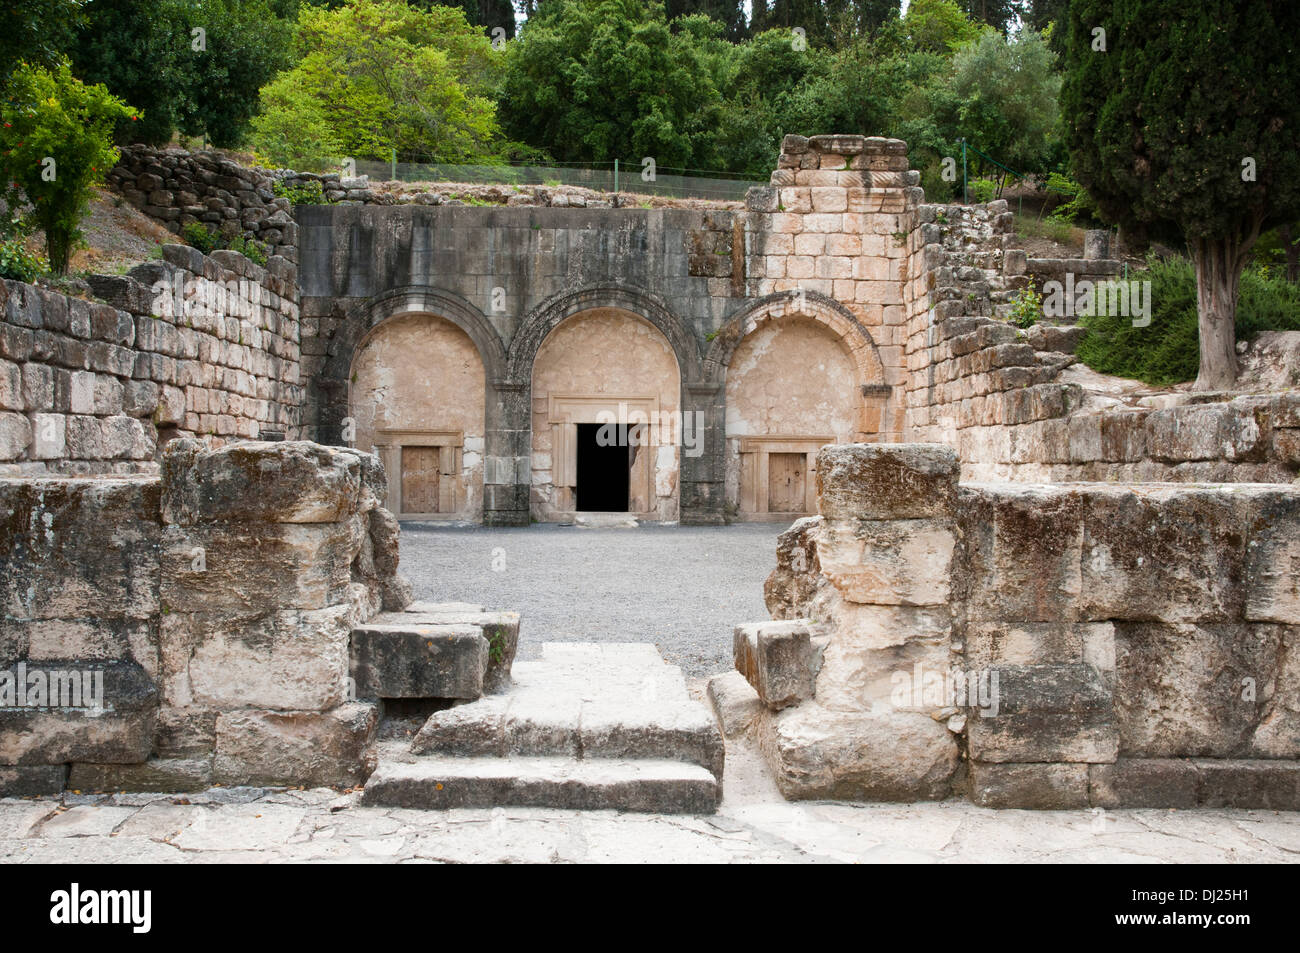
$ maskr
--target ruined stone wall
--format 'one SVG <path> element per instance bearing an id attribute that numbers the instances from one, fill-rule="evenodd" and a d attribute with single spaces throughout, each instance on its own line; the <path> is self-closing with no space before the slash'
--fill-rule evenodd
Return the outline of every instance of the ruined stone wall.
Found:
<path id="1" fill-rule="evenodd" d="M 751 681 L 762 705 L 757 736 L 786 796 L 903 800 L 965 794 L 982 805 L 1011 807 L 1224 806 L 1300 809 L 1300 489 L 1289 485 L 958 484 L 959 458 L 948 447 L 848 445 L 823 449 L 818 460 L 821 516 L 801 521 L 783 536 L 765 594 L 776 621 L 737 629 L 736 666 Z"/>
<path id="2" fill-rule="evenodd" d="M 298 374 L 298 314 L 295 267 L 283 258 L 273 257 L 264 270 L 237 253 L 218 251 L 207 257 L 184 245 L 165 245 L 162 260 L 140 265 L 124 276 L 91 276 L 88 282 L 102 301 L 90 301 L 7 280 L 0 287 L 0 472 L 13 474 L 51 471 L 76 474 L 142 472 L 154 469 L 160 443 L 174 436 L 201 436 L 216 442 L 267 435 L 297 436 L 301 391 Z"/>
<path id="3" fill-rule="evenodd" d="M 294 263 L 297 259 L 298 226 L 292 218 L 290 201 L 273 193 L 274 178 L 263 170 L 245 167 L 215 152 L 197 152 L 137 145 L 122 147 L 119 162 L 105 177 L 132 205 L 180 236 L 185 225 L 198 222 L 222 234 L 226 239 L 240 235 L 265 244 L 269 255 L 279 255 Z"/>
<path id="4" fill-rule="evenodd" d="M 0 795 L 18 795 L 77 790 L 195 790 L 218 784 L 351 785 L 365 779 L 377 714 L 375 706 L 350 699 L 348 645 L 352 627 L 384 608 L 402 608 L 410 591 L 396 574 L 398 531 L 393 516 L 378 506 L 385 475 L 373 456 L 306 443 L 245 443 L 212 450 L 191 439 L 168 444 L 160 477 L 0 479 Z M 33 695 L 36 682 L 82 672 L 101 673 L 100 706 L 81 698 Z M 25 676 L 24 697 L 16 695 L 18 675 Z"/>

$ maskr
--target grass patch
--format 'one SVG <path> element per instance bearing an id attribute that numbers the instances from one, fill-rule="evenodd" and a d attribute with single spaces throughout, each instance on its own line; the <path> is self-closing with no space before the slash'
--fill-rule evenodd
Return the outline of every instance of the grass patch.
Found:
<path id="1" fill-rule="evenodd" d="M 1084 229 L 1066 222 L 1049 218 L 1041 219 L 1033 216 L 1016 214 L 1014 218 L 1014 227 L 1017 234 L 1023 237 L 1045 238 L 1062 245 L 1078 247 L 1082 247 L 1084 240 Z"/>
<path id="2" fill-rule="evenodd" d="M 1150 259 L 1145 270 L 1131 273 L 1129 280 L 1151 281 L 1151 325 L 1133 328 L 1132 318 L 1119 316 L 1083 316 L 1078 323 L 1091 331 L 1078 347 L 1077 357 L 1095 371 L 1139 380 L 1154 386 L 1167 386 L 1196 379 L 1199 366 L 1199 346 L 1196 283 L 1192 262 L 1179 258 L 1162 261 Z M 1300 287 L 1262 269 L 1251 267 L 1242 276 L 1235 332 L 1238 340 L 1248 340 L 1267 330 L 1300 331 Z"/>

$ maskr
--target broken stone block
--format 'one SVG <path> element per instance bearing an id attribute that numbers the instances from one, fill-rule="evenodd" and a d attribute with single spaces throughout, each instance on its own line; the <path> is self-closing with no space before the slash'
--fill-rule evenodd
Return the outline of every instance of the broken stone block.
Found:
<path id="1" fill-rule="evenodd" d="M 483 681 L 488 662 L 489 646 L 480 629 L 471 625 L 426 625 L 415 623 L 395 624 L 373 621 L 353 629 L 351 635 L 350 664 L 358 698 L 417 698 L 476 699 L 483 694 Z M 379 616 L 376 620 L 388 620 L 392 616 Z"/>
<path id="2" fill-rule="evenodd" d="M 213 781 L 225 785 L 274 785 L 350 787 L 363 782 L 374 768 L 375 758 L 371 743 L 378 718 L 378 707 L 370 703 L 351 703 L 327 712 L 289 712 L 245 710 L 223 712 L 218 715 Z"/>
<path id="3" fill-rule="evenodd" d="M 211 612 L 164 614 L 159 631 L 165 699 L 170 706 L 220 709 L 247 707 L 290 710 L 327 710 L 347 700 L 347 656 L 352 617 L 349 605 L 307 611 L 287 610 L 257 615 L 234 615 Z"/>
<path id="4" fill-rule="evenodd" d="M 345 522 L 301 524 L 209 523 L 166 527 L 161 535 L 161 599 L 170 611 L 185 613 L 215 611 L 250 614 L 275 609 L 320 609 L 348 601 L 352 562 L 362 545 L 363 517 L 355 516 Z"/>
<path id="5" fill-rule="evenodd" d="M 916 519 L 948 515 L 955 498 L 961 463 L 953 448 L 937 444 L 845 444 L 822 447 L 817 456 L 817 482 L 820 514 L 828 520 L 851 519 L 889 520 Z"/>
<path id="6" fill-rule="evenodd" d="M 470 625 L 478 627 L 488 644 L 488 660 L 483 682 L 483 693 L 495 693 L 505 691 L 510 687 L 512 666 L 517 652 L 520 623 L 519 612 L 485 611 L 482 607 L 461 603 L 436 603 L 420 601 L 409 603 L 401 613 L 400 620 L 401 624 Z M 372 622 L 384 621 L 372 618 Z"/>
<path id="7" fill-rule="evenodd" d="M 993 808 L 1017 808 L 1047 810 L 1079 809 L 1089 806 L 1089 765 L 1082 763 L 984 763 L 972 761 L 970 765 L 970 798 L 977 805 Z"/>
<path id="8" fill-rule="evenodd" d="M 164 759 L 152 758 L 140 764 L 113 764 L 77 763 L 72 765 L 67 784 L 69 789 L 85 792 L 188 792 L 205 790 L 212 785 L 212 767 L 209 759 Z"/>
<path id="9" fill-rule="evenodd" d="M 144 761 L 151 750 L 159 695 L 153 682 L 139 665 L 129 661 L 103 662 L 52 659 L 41 662 L 12 662 L 0 666 L 0 670 L 15 674 L 15 685 L 25 677 L 30 685 L 33 674 L 39 672 L 46 685 L 67 675 L 75 677 L 79 688 L 85 682 L 78 677 L 86 672 L 102 686 L 102 709 L 89 707 L 93 699 L 82 697 L 80 707 L 35 707 L 34 694 L 26 707 L 0 707 L 0 765 L 34 765 L 89 761 L 124 763 Z"/>
<path id="10" fill-rule="evenodd" d="M 236 443 L 211 451 L 198 441 L 186 439 L 169 442 L 163 458 L 163 514 L 165 522 L 183 525 L 219 522 L 236 522 L 302 524 L 342 522 L 357 511 L 363 474 L 361 454 L 348 449 L 328 447 L 305 441 Z"/>
<path id="11" fill-rule="evenodd" d="M 763 704 L 757 693 L 740 672 L 733 671 L 714 676 L 708 680 L 707 695 L 719 727 L 726 739 L 731 740 L 746 736 L 754 725 L 763 708 Z"/>
<path id="12" fill-rule="evenodd" d="M 969 698 L 967 733 L 971 759 L 986 762 L 1114 762 L 1119 741 L 1110 688 L 1091 665 L 1080 664 L 998 665 L 991 671 L 997 675 L 996 691 L 987 706 Z"/>
<path id="13" fill-rule="evenodd" d="M 0 480 L 0 517 L 6 530 L 0 533 L 0 608 L 4 616 L 17 619 L 85 618 L 107 614 L 144 620 L 158 611 L 159 482 L 141 477 L 91 481 L 68 479 Z"/>
<path id="14" fill-rule="evenodd" d="M 948 601 L 951 590 L 951 571 L 956 539 L 949 521 L 926 519 L 826 521 L 817 544 L 821 570 L 847 601 L 866 604 L 923 605 L 941 605 Z"/>
<path id="15" fill-rule="evenodd" d="M 959 759 L 956 739 L 945 726 L 924 714 L 892 711 L 844 712 L 824 709 L 814 702 L 805 703 L 777 713 L 765 713 L 760 723 L 759 742 L 782 794 L 789 799 L 827 798 L 853 800 L 903 801 L 944 799 L 950 795 Z"/>
<path id="16" fill-rule="evenodd" d="M 816 542 L 817 534 L 823 519 L 819 516 L 799 519 L 777 538 L 777 565 L 764 583 L 764 603 L 774 619 L 789 619 L 807 617 L 817 595 L 828 583 L 820 571 Z"/>
<path id="17" fill-rule="evenodd" d="M 765 705 L 774 710 L 788 707 L 812 696 L 824 640 L 820 640 L 814 645 L 806 619 L 737 626 L 733 646 L 737 669 L 752 685 Z"/>

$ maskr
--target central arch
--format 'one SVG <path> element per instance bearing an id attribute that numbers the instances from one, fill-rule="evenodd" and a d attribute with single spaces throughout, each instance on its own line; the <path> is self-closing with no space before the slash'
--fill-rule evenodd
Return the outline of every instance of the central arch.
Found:
<path id="1" fill-rule="evenodd" d="M 538 348 L 531 373 L 531 511 L 538 521 L 566 521 L 583 511 L 624 512 L 642 519 L 676 521 L 679 515 L 679 438 L 681 375 L 674 349 L 663 333 L 642 316 L 623 308 L 599 307 L 578 311 L 553 328 Z"/>

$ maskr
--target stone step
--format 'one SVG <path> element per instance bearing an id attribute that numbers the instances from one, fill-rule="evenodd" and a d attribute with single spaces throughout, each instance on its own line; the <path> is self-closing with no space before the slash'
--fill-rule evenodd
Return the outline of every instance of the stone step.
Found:
<path id="1" fill-rule="evenodd" d="M 476 699 L 487 693 L 507 690 L 518 640 L 519 615 L 512 612 L 488 612 L 473 604 L 414 602 L 403 611 L 381 613 L 353 629 L 350 650 L 350 666 L 358 697 L 381 698 Z"/>
<path id="2" fill-rule="evenodd" d="M 381 762 L 365 786 L 361 802 L 367 805 L 424 809 L 483 808 L 499 806 L 543 807 L 579 810 L 616 810 L 661 813 L 713 813 L 721 796 L 718 780 L 704 767 L 671 760 L 578 759 L 559 757 L 464 758 L 444 756 L 418 758 L 411 762 Z"/>
<path id="3" fill-rule="evenodd" d="M 486 697 L 431 714 L 412 743 L 386 747 L 380 753 L 379 766 L 366 785 L 366 803 L 435 808 L 502 804 L 584 809 L 712 812 L 720 798 L 725 749 L 715 718 L 705 705 L 690 698 L 680 668 L 666 664 L 652 645 L 624 643 L 546 643 L 539 658 L 517 664 L 510 692 Z"/>
<path id="4" fill-rule="evenodd" d="M 512 691 L 431 714 L 410 747 L 414 754 L 448 754 L 467 757 L 555 756 L 586 759 L 605 758 L 667 759 L 695 763 L 721 778 L 725 749 L 715 721 L 706 706 L 689 698 L 680 669 L 665 664 L 652 645 L 623 643 L 546 643 L 539 659 L 516 665 Z"/>

